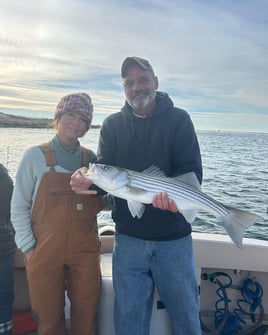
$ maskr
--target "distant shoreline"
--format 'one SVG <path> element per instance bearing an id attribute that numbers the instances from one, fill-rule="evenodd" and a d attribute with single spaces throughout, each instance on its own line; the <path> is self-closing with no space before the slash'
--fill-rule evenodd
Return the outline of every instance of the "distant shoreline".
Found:
<path id="1" fill-rule="evenodd" d="M 0 112 L 0 128 L 29 128 L 52 129 L 53 127 L 53 119 L 48 118 L 28 117 L 21 116 L 8 114 Z M 229 133 L 241 133 L 264 134 L 268 134 L 268 132 L 259 131 L 259 132 L 250 131 L 246 131 L 240 130 L 242 131 L 234 130 L 213 130 L 197 129 L 197 134 L 198 132 Z M 93 125 L 95 124 L 91 125 L 91 129 L 97 129 L 101 128 L 101 125 Z"/>
<path id="2" fill-rule="evenodd" d="M 0 128 L 39 128 L 41 129 L 46 128 L 48 129 L 53 128 L 53 119 L 43 118 L 34 118 L 18 116 L 7 114 L 0 112 Z M 100 128 L 100 125 L 91 125 L 91 128 Z"/>

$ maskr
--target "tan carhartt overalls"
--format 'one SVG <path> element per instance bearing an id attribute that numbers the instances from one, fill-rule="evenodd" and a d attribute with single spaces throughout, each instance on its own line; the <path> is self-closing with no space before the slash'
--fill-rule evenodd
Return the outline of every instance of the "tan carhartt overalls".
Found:
<path id="1" fill-rule="evenodd" d="M 47 164 L 52 169 L 43 175 L 37 194 L 32 214 L 32 227 L 37 243 L 32 256 L 26 266 L 32 307 L 38 318 L 39 326 L 38 335 L 66 335 L 64 307 L 65 303 L 65 288 L 71 303 L 71 335 L 96 335 L 96 315 L 100 292 L 101 279 L 100 270 L 100 244 L 98 236 L 96 215 L 103 207 L 103 203 L 100 197 L 94 196 L 77 195 L 70 189 L 70 173 L 56 173 L 53 167 L 56 163 L 54 153 L 50 145 L 44 143 L 41 147 L 45 155 Z M 83 167 L 88 165 L 88 152 L 84 149 Z"/>

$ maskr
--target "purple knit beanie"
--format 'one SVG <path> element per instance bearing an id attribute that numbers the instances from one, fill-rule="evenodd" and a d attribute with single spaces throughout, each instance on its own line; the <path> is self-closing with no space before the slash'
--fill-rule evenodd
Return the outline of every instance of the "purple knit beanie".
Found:
<path id="1" fill-rule="evenodd" d="M 84 93 L 73 93 L 75 94 L 70 94 L 63 97 L 62 97 L 57 106 L 54 115 L 54 120 L 58 120 L 61 116 L 67 112 L 79 113 L 80 114 L 87 120 L 88 129 L 92 121 L 93 107 L 90 96 L 88 94 Z"/>

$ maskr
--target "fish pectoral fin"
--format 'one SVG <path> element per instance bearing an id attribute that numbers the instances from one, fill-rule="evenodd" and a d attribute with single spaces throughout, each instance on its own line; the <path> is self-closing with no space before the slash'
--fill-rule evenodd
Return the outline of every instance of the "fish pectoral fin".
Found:
<path id="1" fill-rule="evenodd" d="M 194 220 L 196 216 L 197 212 L 197 210 L 190 209 L 186 209 L 182 210 L 179 209 L 179 211 L 184 217 L 187 222 L 191 224 Z"/>
<path id="2" fill-rule="evenodd" d="M 140 219 L 142 216 L 145 210 L 145 205 L 139 202 L 133 201 L 128 201 L 128 207 L 130 212 L 132 216 L 132 217 L 136 217 L 136 216 Z"/>

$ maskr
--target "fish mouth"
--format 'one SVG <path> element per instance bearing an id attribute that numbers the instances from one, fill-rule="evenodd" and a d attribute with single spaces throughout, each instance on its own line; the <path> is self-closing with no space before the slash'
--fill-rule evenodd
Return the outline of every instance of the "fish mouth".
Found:
<path id="1" fill-rule="evenodd" d="M 94 163 L 90 163 L 89 166 L 88 171 L 84 174 L 87 176 L 91 176 L 95 174 L 95 172 L 96 164 Z"/>

